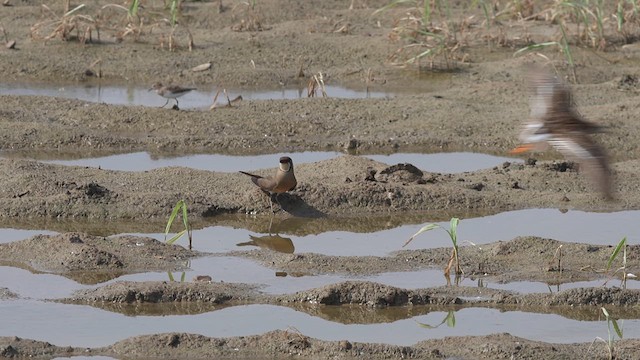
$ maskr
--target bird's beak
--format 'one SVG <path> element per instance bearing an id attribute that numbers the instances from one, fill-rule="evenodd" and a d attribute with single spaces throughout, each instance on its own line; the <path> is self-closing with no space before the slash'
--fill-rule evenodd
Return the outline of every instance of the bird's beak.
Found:
<path id="1" fill-rule="evenodd" d="M 533 145 L 531 144 L 522 144 L 517 147 L 509 152 L 511 154 L 519 154 L 530 151 L 533 149 Z"/>

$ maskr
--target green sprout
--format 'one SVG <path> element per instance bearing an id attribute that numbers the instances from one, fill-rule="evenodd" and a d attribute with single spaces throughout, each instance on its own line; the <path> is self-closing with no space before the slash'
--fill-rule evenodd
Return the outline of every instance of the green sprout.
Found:
<path id="1" fill-rule="evenodd" d="M 165 239 L 166 243 L 171 244 L 175 243 L 176 241 L 186 233 L 188 235 L 189 243 L 189 249 L 193 248 L 192 247 L 192 233 L 188 221 L 187 211 L 187 207 L 184 199 L 178 201 L 173 210 L 168 220 L 167 224 L 165 228 Z M 182 218 L 184 226 L 184 229 L 178 233 L 168 240 L 167 241 L 167 236 L 170 230 L 172 225 L 180 210 L 182 210 Z"/>
<path id="2" fill-rule="evenodd" d="M 417 232 L 408 240 L 404 243 L 403 247 L 413 240 L 416 236 L 424 232 L 432 230 L 437 228 L 441 228 L 447 232 L 449 236 L 453 246 L 452 253 L 447 266 L 444 271 L 445 276 L 449 277 L 451 268 L 455 262 L 456 275 L 464 274 L 460 266 L 459 258 L 458 254 L 457 227 L 460 219 L 453 217 L 450 221 L 450 228 L 446 229 L 438 224 L 428 224 L 422 228 Z"/>
<path id="3" fill-rule="evenodd" d="M 170 5 L 171 21 L 171 26 L 174 27 L 176 26 L 178 13 L 179 7 L 179 0 L 172 0 Z"/>
<path id="4" fill-rule="evenodd" d="M 167 272 L 168 276 L 170 282 L 174 282 L 176 281 L 172 273 L 173 272 Z M 181 274 L 180 281 L 181 283 L 185 282 L 186 276 L 186 272 L 183 271 Z"/>
<path id="5" fill-rule="evenodd" d="M 139 8 L 140 2 L 139 0 L 132 0 L 132 1 L 128 9 L 128 15 L 131 17 L 135 17 L 137 14 Z"/>
<path id="6" fill-rule="evenodd" d="M 606 340 L 598 337 L 593 341 L 599 340 L 605 343 L 607 347 L 609 355 L 609 359 L 611 360 L 616 358 L 615 353 L 615 339 L 614 335 L 611 331 L 612 326 L 615 333 L 621 341 L 623 337 L 623 320 L 619 327 L 617 320 L 610 316 L 609 312 L 603 307 L 600 308 L 605 317 L 607 321 L 608 339 Z"/>
<path id="7" fill-rule="evenodd" d="M 628 278 L 637 277 L 631 273 L 627 273 L 627 254 L 626 250 L 627 246 L 627 237 L 623 237 L 619 242 L 611 254 L 607 264 L 607 272 L 610 270 L 613 262 L 618 256 L 622 249 L 622 265 L 616 269 L 612 276 L 622 270 L 622 287 L 626 289 L 626 283 Z"/>

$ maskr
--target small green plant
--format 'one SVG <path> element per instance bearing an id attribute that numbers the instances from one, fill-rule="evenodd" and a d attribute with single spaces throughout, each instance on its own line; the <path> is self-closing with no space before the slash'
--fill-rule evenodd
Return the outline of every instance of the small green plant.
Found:
<path id="1" fill-rule="evenodd" d="M 626 289 L 626 283 L 628 278 L 636 277 L 633 273 L 628 273 L 626 268 L 627 262 L 627 254 L 626 250 L 627 246 L 627 237 L 623 237 L 619 242 L 611 254 L 607 264 L 607 273 L 610 270 L 614 260 L 617 258 L 622 249 L 622 265 L 613 272 L 612 277 L 617 273 L 621 271 L 623 275 L 622 276 L 622 287 Z"/>
<path id="2" fill-rule="evenodd" d="M 193 248 L 192 247 L 192 232 L 188 220 L 187 211 L 187 207 L 185 201 L 181 198 L 176 204 L 168 220 L 167 224 L 165 228 L 165 239 L 166 243 L 171 244 L 175 243 L 176 241 L 186 233 L 188 235 L 189 243 L 189 249 Z M 180 211 L 182 209 L 182 218 L 184 226 L 184 229 L 178 233 L 168 240 L 167 241 L 167 236 L 175 219 Z"/>
<path id="3" fill-rule="evenodd" d="M 424 232 L 432 230 L 438 228 L 445 230 L 448 234 L 452 243 L 452 253 L 448 263 L 444 271 L 445 276 L 449 277 L 451 268 L 455 263 L 455 272 L 457 276 L 463 274 L 463 272 L 460 266 L 458 249 L 457 234 L 457 227 L 460 219 L 453 217 L 450 221 L 450 225 L 449 229 L 444 228 L 438 224 L 429 224 L 423 227 L 404 243 L 403 247 L 410 243 L 415 237 Z"/>
<path id="4" fill-rule="evenodd" d="M 615 342 L 616 340 L 614 335 L 611 331 L 612 326 L 615 333 L 620 341 L 623 337 L 623 320 L 619 326 L 617 320 L 610 316 L 609 312 L 603 307 L 600 307 L 601 310 L 607 321 L 608 338 L 607 340 L 597 337 L 591 345 L 588 351 L 589 352 L 592 345 L 598 340 L 603 342 L 607 347 L 608 352 L 610 360 L 616 359 L 615 350 Z"/>
<path id="5" fill-rule="evenodd" d="M 174 28 L 176 26 L 179 7 L 179 0 L 172 0 L 170 6 L 170 13 L 171 17 L 170 21 L 171 25 Z"/>
<path id="6" fill-rule="evenodd" d="M 132 0 L 130 5 L 128 9 L 128 16 L 132 17 L 136 17 L 139 8 L 139 4 L 140 4 L 139 0 Z"/>

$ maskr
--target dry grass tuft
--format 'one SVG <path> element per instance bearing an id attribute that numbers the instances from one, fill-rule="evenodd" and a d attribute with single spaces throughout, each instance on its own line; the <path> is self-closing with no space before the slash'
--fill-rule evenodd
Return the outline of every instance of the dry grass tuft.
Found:
<path id="1" fill-rule="evenodd" d="M 256 5 L 254 1 L 250 2 L 242 2 L 234 7 L 232 10 L 233 18 L 237 19 L 237 23 L 231 26 L 231 31 L 242 32 L 247 31 L 252 32 L 269 30 L 270 28 L 263 24 L 261 17 L 256 9 Z"/>
<path id="2" fill-rule="evenodd" d="M 34 39 L 43 39 L 45 42 L 51 39 L 58 37 L 64 41 L 68 41 L 74 39 L 73 35 L 75 31 L 75 38 L 82 44 L 92 41 L 92 35 L 95 31 L 99 41 L 99 28 L 97 20 L 93 17 L 89 15 L 78 13 L 86 6 L 83 4 L 79 5 L 73 9 L 64 13 L 62 16 L 59 16 L 52 10 L 48 6 L 43 4 L 42 8 L 43 16 L 47 18 L 35 24 L 31 27 L 31 37 Z"/>
<path id="3" fill-rule="evenodd" d="M 307 97 L 316 97 L 318 92 L 322 93 L 322 97 L 328 97 L 325 87 L 323 74 L 320 71 L 318 74 L 314 74 L 308 83 L 307 88 Z"/>

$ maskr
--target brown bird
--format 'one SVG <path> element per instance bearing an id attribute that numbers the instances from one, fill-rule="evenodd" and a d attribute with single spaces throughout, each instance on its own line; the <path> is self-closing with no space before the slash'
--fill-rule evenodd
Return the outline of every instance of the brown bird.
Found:
<path id="1" fill-rule="evenodd" d="M 167 99 L 166 103 L 162 107 L 166 106 L 170 99 L 175 99 L 176 103 L 176 108 L 178 108 L 178 100 L 177 98 L 182 96 L 191 91 L 196 90 L 195 88 L 186 88 L 179 86 L 175 85 L 165 86 L 158 82 L 153 85 L 148 91 L 154 90 L 159 95 Z"/>
<path id="2" fill-rule="evenodd" d="M 572 106 L 570 90 L 567 85 L 562 82 L 546 69 L 536 68 L 529 73 L 529 82 L 532 92 L 530 100 L 531 113 L 529 118 L 523 125 L 523 129 L 519 137 L 523 144 L 510 152 L 515 154 L 527 151 L 542 151 L 550 145 L 568 159 L 580 163 L 580 169 L 585 171 L 591 180 L 602 194 L 608 199 L 612 199 L 612 177 L 607 156 L 603 148 L 594 141 L 590 135 L 602 131 L 601 127 L 582 119 Z"/>
<path id="3" fill-rule="evenodd" d="M 240 170 L 240 173 L 250 176 L 252 181 L 263 191 L 269 195 L 276 194 L 276 202 L 282 207 L 277 197 L 282 193 L 295 189 L 297 182 L 294 173 L 293 164 L 290 157 L 283 156 L 279 160 L 279 167 L 274 177 L 264 177 L 246 172 Z M 272 213 L 273 211 L 273 205 L 270 197 L 269 196 Z"/>

